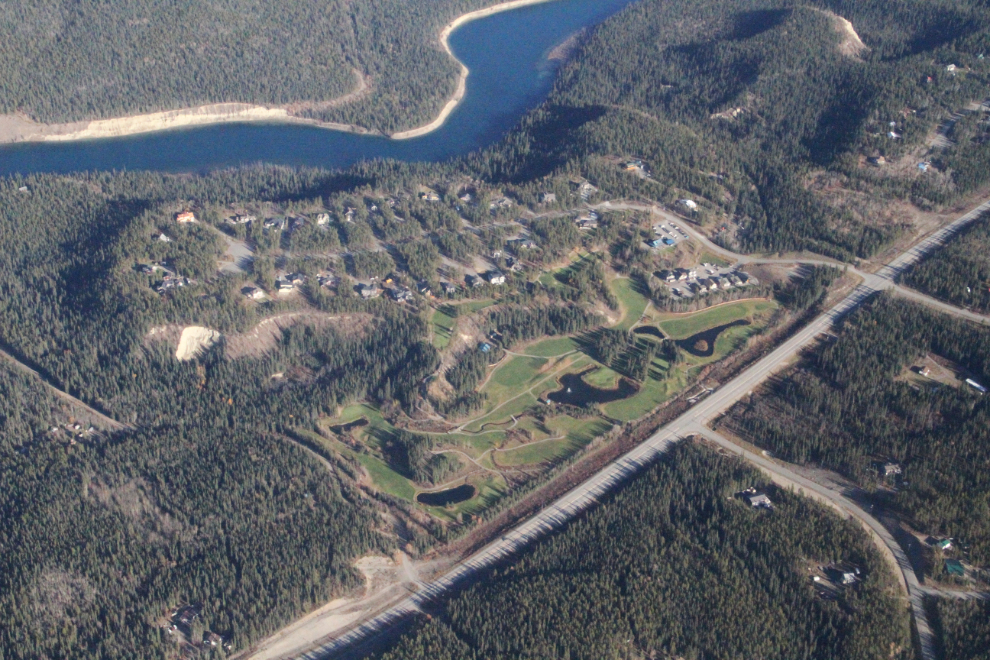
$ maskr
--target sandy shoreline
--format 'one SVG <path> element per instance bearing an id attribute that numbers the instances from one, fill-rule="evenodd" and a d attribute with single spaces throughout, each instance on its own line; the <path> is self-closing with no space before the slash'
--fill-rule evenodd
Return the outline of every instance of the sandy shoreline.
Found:
<path id="1" fill-rule="evenodd" d="M 295 116 L 285 107 L 272 107 L 242 103 L 218 103 L 188 108 L 105 119 L 56 124 L 37 123 L 22 115 L 0 115 L 0 143 L 69 141 L 120 137 L 173 129 L 229 123 L 252 122 L 298 124 L 333 130 L 369 135 L 382 135 L 378 132 L 360 126 L 329 122 Z M 447 41 L 451 33 L 463 24 L 484 17 L 525 6 L 545 3 L 555 0 L 513 0 L 500 4 L 463 14 L 445 26 L 440 35 L 440 42 L 447 54 L 457 62 L 461 69 L 455 93 L 433 121 L 422 126 L 388 135 L 392 139 L 400 140 L 423 136 L 441 127 L 464 96 L 469 69 L 454 56 Z"/>

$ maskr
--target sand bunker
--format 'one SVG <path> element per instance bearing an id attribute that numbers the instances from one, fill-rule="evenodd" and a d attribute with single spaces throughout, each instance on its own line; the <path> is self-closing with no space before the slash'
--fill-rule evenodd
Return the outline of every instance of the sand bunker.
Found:
<path id="1" fill-rule="evenodd" d="M 190 326 L 183 329 L 176 352 L 176 358 L 181 361 L 186 361 L 194 359 L 203 352 L 219 341 L 222 336 L 219 332 L 208 328 L 197 326 Z"/>

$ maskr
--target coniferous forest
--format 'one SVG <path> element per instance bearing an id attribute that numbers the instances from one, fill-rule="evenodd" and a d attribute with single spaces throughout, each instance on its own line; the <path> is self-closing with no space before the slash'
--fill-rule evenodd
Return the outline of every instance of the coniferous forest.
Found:
<path id="1" fill-rule="evenodd" d="M 708 449 L 686 441 L 669 452 L 659 463 L 590 513 L 481 583 L 470 587 L 420 621 L 378 659 L 385 660 L 473 660 L 503 658 L 566 658 L 577 659 L 674 657 L 849 658 L 909 658 L 912 654 L 906 616 L 898 602 L 892 574 L 863 532 L 855 525 L 790 492 L 771 490 L 774 510 L 754 509 L 736 493 L 751 486 L 764 487 L 760 473 Z M 843 563 L 859 568 L 863 578 L 847 588 L 824 591 L 811 577 L 820 567 Z"/>
<path id="2" fill-rule="evenodd" d="M 822 465 L 872 487 L 883 482 L 877 467 L 888 461 L 900 463 L 902 470 L 892 502 L 920 532 L 953 538 L 969 549 L 969 558 L 976 566 L 990 561 L 990 484 L 984 465 L 990 456 L 989 403 L 958 376 L 939 380 L 914 373 L 924 365 L 923 358 L 933 356 L 947 361 L 947 367 L 986 383 L 990 374 L 990 330 L 893 297 L 882 296 L 846 320 L 837 341 L 820 346 L 796 371 L 767 385 L 766 394 L 736 405 L 727 418 L 727 426 L 787 461 Z"/>

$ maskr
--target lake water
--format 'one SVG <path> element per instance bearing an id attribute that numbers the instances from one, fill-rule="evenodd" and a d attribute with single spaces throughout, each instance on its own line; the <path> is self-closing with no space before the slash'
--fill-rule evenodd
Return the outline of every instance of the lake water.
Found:
<path id="1" fill-rule="evenodd" d="M 449 42 L 454 53 L 470 70 L 465 97 L 441 128 L 427 135 L 402 142 L 311 127 L 273 124 L 229 124 L 160 132 L 121 138 L 61 143 L 24 143 L 0 147 L 0 174 L 97 170 L 202 171 L 257 162 L 342 169 L 362 160 L 385 158 L 407 161 L 439 161 L 468 153 L 495 142 L 549 94 L 557 65 L 546 58 L 551 49 L 582 28 L 595 25 L 635 0 L 557 0 L 497 14 L 465 24 L 451 35 Z"/>

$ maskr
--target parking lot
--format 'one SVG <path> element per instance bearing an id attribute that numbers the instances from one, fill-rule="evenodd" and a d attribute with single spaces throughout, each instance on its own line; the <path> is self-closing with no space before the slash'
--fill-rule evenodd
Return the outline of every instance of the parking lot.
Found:
<path id="1" fill-rule="evenodd" d="M 689 236 L 683 229 L 675 223 L 671 222 L 661 222 L 653 226 L 654 239 L 647 244 L 652 248 L 661 249 L 668 247 L 675 247 L 679 242 L 688 240 Z"/>

